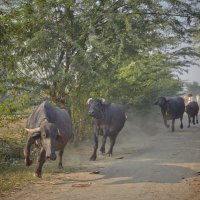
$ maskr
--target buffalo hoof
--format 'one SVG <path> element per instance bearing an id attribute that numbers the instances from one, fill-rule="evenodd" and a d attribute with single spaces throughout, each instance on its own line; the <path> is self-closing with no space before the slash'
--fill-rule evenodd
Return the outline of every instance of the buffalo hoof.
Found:
<path id="1" fill-rule="evenodd" d="M 59 163 L 58 166 L 59 169 L 63 169 L 63 167 L 62 163 Z"/>
<path id="2" fill-rule="evenodd" d="M 35 172 L 34 175 L 34 177 L 41 178 L 42 178 L 41 173 L 39 173 Z"/>
<path id="3" fill-rule="evenodd" d="M 90 161 L 95 161 L 96 160 L 96 156 L 92 155 L 94 156 L 91 156 Z"/>
<path id="4" fill-rule="evenodd" d="M 102 153 L 103 156 L 105 153 L 105 148 L 100 148 L 100 152 Z"/>
<path id="5" fill-rule="evenodd" d="M 112 153 L 109 152 L 106 154 L 110 157 L 112 157 Z"/>
<path id="6" fill-rule="evenodd" d="M 29 159 L 25 159 L 25 164 L 26 166 L 30 166 L 33 162 L 33 161 Z"/>

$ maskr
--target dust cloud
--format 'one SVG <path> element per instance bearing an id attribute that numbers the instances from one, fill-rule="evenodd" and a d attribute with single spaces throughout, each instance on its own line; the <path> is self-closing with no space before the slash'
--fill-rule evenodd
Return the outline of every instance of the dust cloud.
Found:
<path id="1" fill-rule="evenodd" d="M 186 114 L 183 119 L 183 124 L 184 128 L 180 130 L 180 119 L 175 120 L 175 133 L 171 133 L 171 128 L 166 128 L 164 125 L 162 115 L 160 111 L 159 107 L 155 106 L 151 111 L 141 114 L 137 114 L 136 112 L 127 111 L 127 120 L 123 128 L 120 132 L 116 140 L 115 145 L 113 149 L 113 155 L 111 159 L 107 155 L 102 155 L 99 150 L 101 146 L 102 142 L 102 136 L 99 136 L 99 144 L 97 152 L 97 159 L 95 162 L 89 161 L 91 154 L 92 156 L 94 141 L 92 131 L 86 139 L 75 146 L 73 143 L 67 144 L 64 153 L 63 158 L 64 172 L 83 171 L 87 168 L 93 170 L 100 163 L 105 161 L 108 162 L 113 159 L 122 158 L 126 157 L 131 155 L 135 157 L 139 156 L 144 153 L 152 150 L 152 146 L 157 146 L 160 141 L 164 140 L 163 137 L 170 137 L 177 133 L 183 133 L 189 129 L 187 127 L 188 123 Z M 52 162 L 47 161 L 44 166 L 44 173 L 46 165 L 48 169 L 52 169 L 52 172 L 60 172 L 57 168 L 57 160 Z M 109 138 L 107 138 L 106 146 L 106 152 L 108 151 L 110 143 Z M 167 122 L 172 126 L 171 125 L 171 121 Z"/>
<path id="2" fill-rule="evenodd" d="M 132 154 L 137 155 L 141 152 L 148 149 L 150 141 L 157 135 L 169 134 L 171 132 L 170 128 L 166 129 L 163 123 L 162 116 L 159 109 L 155 106 L 155 111 L 143 114 L 138 114 L 131 112 L 127 112 L 127 120 L 123 128 L 120 132 L 117 138 L 113 151 L 113 158 L 118 158 L 124 154 L 127 155 Z M 88 138 L 81 142 L 76 146 L 72 144 L 67 145 L 64 154 L 64 163 L 72 170 L 73 168 L 81 170 L 95 162 L 88 161 L 92 153 L 94 143 L 92 133 L 88 136 Z M 106 155 L 101 155 L 99 150 L 101 146 L 102 140 L 102 136 L 99 136 L 99 144 L 97 152 L 97 161 L 109 160 L 109 157 Z M 108 151 L 110 143 L 109 138 L 107 138 L 106 147 L 106 152 Z M 175 128 L 179 129 L 179 119 L 175 124 Z"/>

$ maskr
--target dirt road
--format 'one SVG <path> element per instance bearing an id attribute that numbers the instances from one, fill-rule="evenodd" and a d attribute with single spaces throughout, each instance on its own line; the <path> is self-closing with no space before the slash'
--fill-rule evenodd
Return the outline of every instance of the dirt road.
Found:
<path id="1" fill-rule="evenodd" d="M 200 200 L 200 124 L 191 127 L 190 129 L 186 128 L 187 124 L 186 120 L 182 131 L 179 127 L 179 120 L 176 121 L 176 129 L 174 133 L 164 127 L 162 121 L 158 121 L 153 124 L 151 120 L 145 122 L 141 119 L 129 119 L 124 129 L 119 136 L 114 149 L 114 154 L 112 158 L 107 157 L 99 154 L 96 162 L 88 161 L 92 150 L 92 141 L 88 141 L 76 148 L 66 148 L 64 165 L 73 170 L 73 172 L 55 170 L 49 177 L 30 185 L 5 199 L 10 200 L 56 200 L 54 199 L 64 200 L 68 199 L 73 200 L 127 200 Z M 47 163 L 44 165 L 51 165 L 55 169 L 55 164 Z M 44 168 L 44 176 L 45 178 L 45 166 Z"/>

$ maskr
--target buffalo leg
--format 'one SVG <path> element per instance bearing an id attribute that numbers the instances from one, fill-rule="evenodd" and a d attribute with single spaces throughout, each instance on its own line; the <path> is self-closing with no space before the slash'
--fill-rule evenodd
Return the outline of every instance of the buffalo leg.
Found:
<path id="1" fill-rule="evenodd" d="M 114 144 L 115 146 L 116 136 L 111 136 L 109 137 L 110 139 L 110 147 L 108 153 L 109 156 L 112 156 L 113 150 Z"/>
<path id="2" fill-rule="evenodd" d="M 191 119 L 189 115 L 188 116 L 188 129 L 190 127 Z"/>
<path id="3" fill-rule="evenodd" d="M 58 167 L 59 169 L 63 169 L 62 158 L 63 152 L 65 151 L 61 150 L 59 152 L 59 162 Z"/>
<path id="4" fill-rule="evenodd" d="M 172 119 L 172 126 L 171 129 L 173 133 L 174 131 L 174 129 L 175 119 Z"/>
<path id="5" fill-rule="evenodd" d="M 102 140 L 102 145 L 100 149 L 101 153 L 104 154 L 105 154 L 105 146 L 107 138 L 106 134 L 105 136 L 104 134 Z"/>
<path id="6" fill-rule="evenodd" d="M 194 126 L 195 124 L 195 114 L 193 117 L 193 122 L 192 120 Z"/>
<path id="7" fill-rule="evenodd" d="M 167 124 L 166 114 L 163 112 L 162 112 L 164 124 L 168 129 L 170 127 L 169 124 Z"/>
<path id="8" fill-rule="evenodd" d="M 198 123 L 198 115 L 196 113 L 196 123 Z"/>
<path id="9" fill-rule="evenodd" d="M 183 120 L 183 116 L 180 117 L 181 125 L 180 123 L 180 128 L 183 129 L 183 125 L 182 120 Z"/>
<path id="10" fill-rule="evenodd" d="M 30 150 L 32 145 L 34 144 L 35 140 L 31 137 L 29 137 L 27 141 L 26 145 L 24 149 L 24 153 L 25 161 L 26 166 L 30 166 L 32 164 L 32 160 L 30 158 Z"/>
<path id="11" fill-rule="evenodd" d="M 95 161 L 97 156 L 98 142 L 98 135 L 96 134 L 94 134 L 94 147 L 92 156 L 90 158 L 91 161 Z"/>
<path id="12" fill-rule="evenodd" d="M 45 159 L 46 153 L 46 151 L 42 148 L 39 155 L 37 162 L 35 173 L 35 176 L 41 178 L 42 168 L 42 167 L 45 162 L 46 158 Z"/>

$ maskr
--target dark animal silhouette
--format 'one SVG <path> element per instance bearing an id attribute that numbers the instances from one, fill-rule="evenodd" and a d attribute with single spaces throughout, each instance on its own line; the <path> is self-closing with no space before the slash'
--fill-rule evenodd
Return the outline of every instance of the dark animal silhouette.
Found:
<path id="1" fill-rule="evenodd" d="M 163 118 L 165 126 L 168 128 L 171 127 L 167 124 L 167 120 L 172 120 L 172 124 L 171 129 L 173 133 L 174 129 L 175 119 L 179 119 L 180 118 L 181 123 L 180 127 L 181 129 L 183 128 L 183 124 L 182 122 L 183 116 L 185 109 L 184 99 L 181 97 L 171 97 L 167 99 L 166 97 L 159 97 L 157 101 L 153 104 L 160 106 L 162 115 L 163 115 Z"/>
<path id="2" fill-rule="evenodd" d="M 40 153 L 38 158 L 36 167 L 35 172 L 35 177 L 41 177 L 42 169 L 43 164 L 45 163 L 46 159 L 52 160 L 56 160 L 56 156 L 55 151 L 59 151 L 59 168 L 63 168 L 62 161 L 62 157 L 65 146 L 71 137 L 72 133 L 71 121 L 68 113 L 65 109 L 61 109 L 53 106 L 48 102 L 46 101 L 39 105 L 35 110 L 29 117 L 27 121 L 26 129 L 29 133 L 26 145 L 24 149 L 25 162 L 26 166 L 30 166 L 32 164 L 32 160 L 30 158 L 30 153 L 31 145 L 35 144 L 36 146 L 40 148 Z"/>
<path id="3" fill-rule="evenodd" d="M 98 135 L 100 135 L 103 137 L 102 141 L 102 145 L 100 149 L 100 150 L 104 155 L 105 151 L 105 146 L 107 137 L 109 137 L 110 141 L 110 147 L 108 151 L 108 155 L 111 156 L 113 152 L 113 147 L 115 143 L 116 139 L 117 136 L 123 127 L 125 123 L 126 119 L 125 110 L 119 105 L 111 103 L 106 103 L 104 99 L 94 99 L 90 98 L 89 100 L 88 98 L 87 105 L 89 106 L 88 113 L 93 119 L 94 143 L 95 141 L 93 153 L 90 159 L 91 160 L 96 160 L 97 156 L 96 151 L 97 153 L 98 145 Z"/>
<path id="4" fill-rule="evenodd" d="M 191 102 L 187 105 L 186 106 L 186 110 L 185 110 L 188 116 L 188 123 L 189 121 L 188 127 L 190 127 L 191 119 L 192 117 L 192 122 L 195 126 L 195 116 L 196 118 L 196 123 L 198 123 L 198 118 L 199 106 L 197 102 L 193 101 Z"/>

